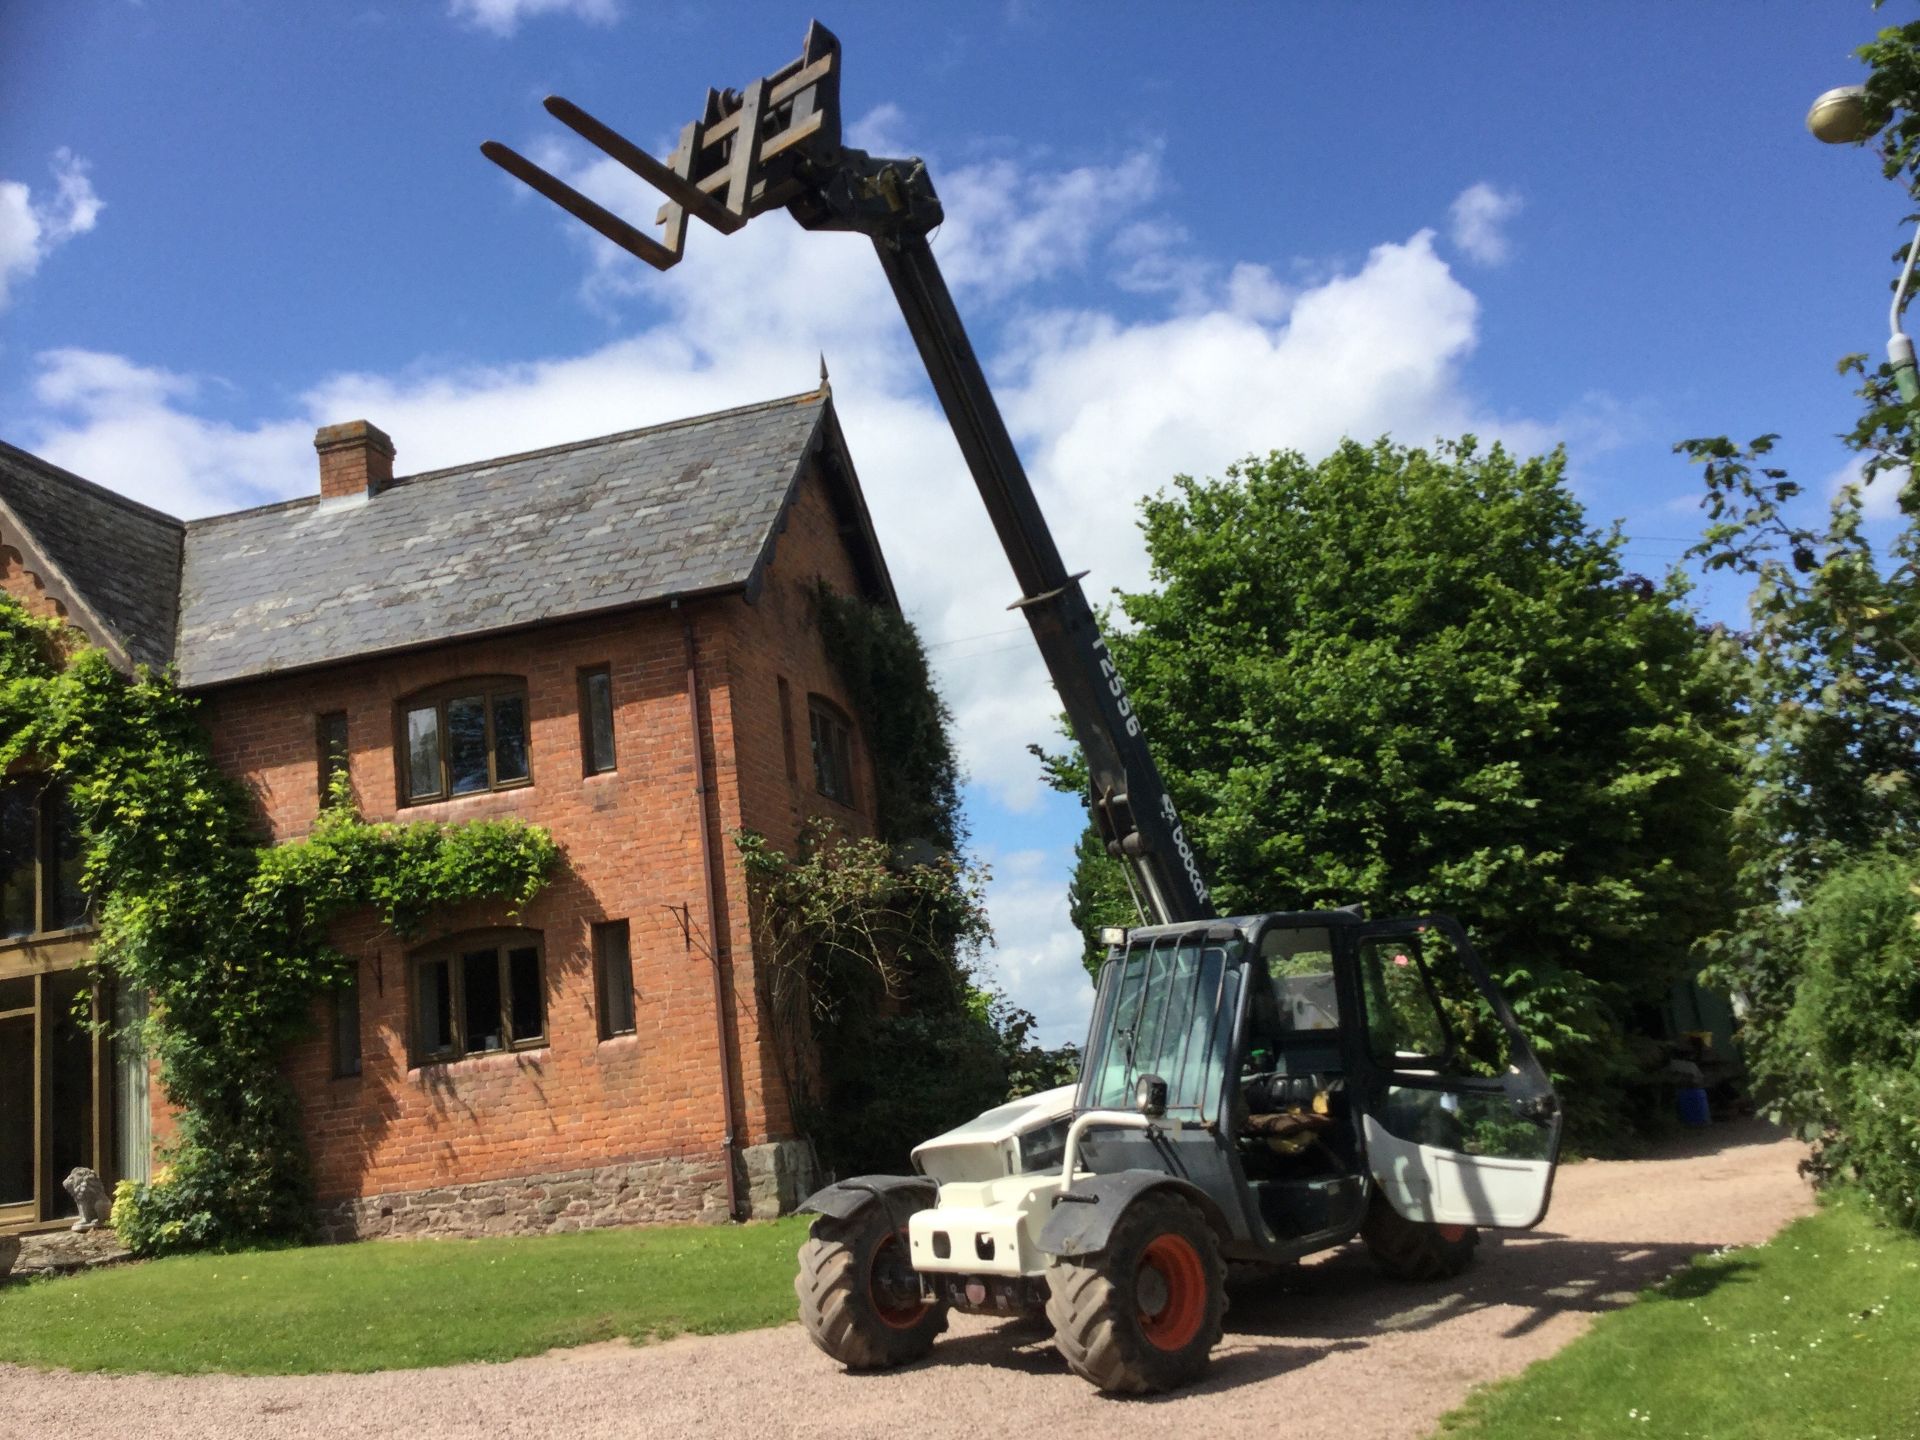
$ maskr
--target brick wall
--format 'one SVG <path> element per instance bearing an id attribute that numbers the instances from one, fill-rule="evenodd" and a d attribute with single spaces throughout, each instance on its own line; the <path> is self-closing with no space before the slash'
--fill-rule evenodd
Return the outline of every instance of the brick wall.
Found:
<path id="1" fill-rule="evenodd" d="M 0 537 L 0 591 L 21 602 L 32 616 L 41 619 L 66 619 L 65 608 L 45 592 L 39 576 L 24 568 L 20 552 L 4 543 L 4 537 Z"/>
<path id="2" fill-rule="evenodd" d="M 660 608 L 218 690 L 204 697 L 218 760 L 252 787 L 264 822 L 277 840 L 306 834 L 319 810 L 316 718 L 325 711 L 347 712 L 352 785 L 367 818 L 458 820 L 509 814 L 548 826 L 567 854 L 567 870 L 516 921 L 544 936 L 548 1044 L 536 1050 L 413 1066 L 408 952 L 430 937 L 507 922 L 500 906 L 437 917 L 428 936 L 403 940 L 363 917 L 339 927 L 334 940 L 359 968 L 362 1074 L 336 1079 L 327 1017 L 287 1063 L 304 1108 L 319 1198 L 378 1231 L 392 1219 L 346 1203 L 529 1177 L 601 1173 L 627 1185 L 639 1174 L 672 1174 L 678 1212 L 711 1212 L 721 1172 L 722 1104 L 688 700 L 683 612 Z M 815 579 L 851 589 L 854 573 L 818 482 L 809 478 L 797 496 L 754 605 L 737 596 L 689 603 L 700 679 L 712 857 L 723 902 L 713 925 L 724 965 L 739 1145 L 786 1138 L 793 1131 L 771 1034 L 758 1023 L 748 897 L 728 833 L 748 825 L 790 845 L 803 815 L 818 807 L 861 829 L 866 818 L 815 795 L 806 736 L 806 694 L 818 691 L 850 709 L 807 615 Z M 409 692 L 478 674 L 524 676 L 529 694 L 532 783 L 530 787 L 400 808 L 393 750 L 397 705 Z M 629 921 L 637 1034 L 600 1040 L 589 926 L 603 918 Z M 617 771 L 584 777 L 578 715 L 578 671 L 601 663 L 612 667 Z M 502 1194 L 551 1207 L 553 1196 L 513 1186 L 448 1195 L 448 1214 L 494 1207 Z M 651 1202 L 626 1207 L 602 1197 L 573 1206 L 587 1224 L 661 1213 Z M 796 775 L 789 781 L 776 690 L 782 674 L 794 699 Z M 869 806 L 873 785 L 861 757 L 860 800 Z M 398 1228 L 448 1229 L 439 1214 Z"/>

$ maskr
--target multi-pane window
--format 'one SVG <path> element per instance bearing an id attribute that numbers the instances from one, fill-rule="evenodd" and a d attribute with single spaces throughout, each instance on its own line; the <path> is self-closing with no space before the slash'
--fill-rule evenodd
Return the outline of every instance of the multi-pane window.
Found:
<path id="1" fill-rule="evenodd" d="M 357 977 L 332 993 L 332 1012 L 333 1072 L 336 1077 L 359 1076 L 362 1071 L 360 1028 L 360 997 Z"/>
<path id="2" fill-rule="evenodd" d="M 81 884 L 83 840 L 64 787 L 36 777 L 0 783 L 0 940 L 73 929 L 87 923 L 89 898 Z"/>
<path id="3" fill-rule="evenodd" d="M 583 767 L 587 775 L 609 772 L 616 768 L 611 680 L 610 669 L 603 666 L 580 671 L 579 680 Z"/>
<path id="4" fill-rule="evenodd" d="M 518 679 L 493 679 L 446 687 L 403 703 L 400 712 L 401 795 L 403 803 L 415 803 L 520 786 L 530 782 L 528 708 L 525 683 Z"/>
<path id="5" fill-rule="evenodd" d="M 342 711 L 324 713 L 317 718 L 318 786 L 320 804 L 325 807 L 332 799 L 336 782 L 348 774 L 349 754 L 347 715 Z"/>
<path id="6" fill-rule="evenodd" d="M 530 930 L 482 932 L 456 937 L 413 956 L 414 1048 L 416 1063 L 455 1060 L 464 1056 L 533 1047 L 546 1043 L 544 974 L 539 934 Z"/>
<path id="7" fill-rule="evenodd" d="M 851 727 L 844 714 L 821 697 L 812 696 L 809 703 L 809 712 L 812 758 L 816 789 L 821 795 L 851 807 L 854 802 Z"/>
<path id="8" fill-rule="evenodd" d="M 601 1039 L 635 1032 L 635 1024 L 632 971 L 629 943 L 629 924 L 625 919 L 593 925 L 593 937 Z"/>

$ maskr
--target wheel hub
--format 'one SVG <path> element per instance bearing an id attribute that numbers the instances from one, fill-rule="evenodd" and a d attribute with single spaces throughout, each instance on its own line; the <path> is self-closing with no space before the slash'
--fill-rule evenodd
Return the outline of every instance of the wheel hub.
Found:
<path id="1" fill-rule="evenodd" d="M 1195 1246 L 1181 1234 L 1169 1232 L 1155 1237 L 1143 1250 L 1134 1281 L 1134 1298 L 1141 1334 L 1156 1348 L 1176 1352 L 1191 1344 L 1199 1333 L 1206 1313 L 1208 1286 L 1205 1267 Z"/>
<path id="2" fill-rule="evenodd" d="M 896 1232 L 885 1237 L 874 1250 L 868 1273 L 868 1294 L 874 1311 L 883 1323 L 894 1329 L 909 1329 L 916 1325 L 929 1307 L 921 1295 L 918 1279 L 907 1258 Z"/>

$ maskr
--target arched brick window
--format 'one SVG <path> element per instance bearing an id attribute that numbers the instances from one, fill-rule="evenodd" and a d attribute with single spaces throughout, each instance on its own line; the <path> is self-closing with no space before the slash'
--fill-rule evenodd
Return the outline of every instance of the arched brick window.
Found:
<path id="1" fill-rule="evenodd" d="M 525 679 L 511 676 L 478 677 L 434 687 L 403 699 L 396 707 L 396 753 L 399 804 L 409 805 L 531 784 L 529 711 Z"/>

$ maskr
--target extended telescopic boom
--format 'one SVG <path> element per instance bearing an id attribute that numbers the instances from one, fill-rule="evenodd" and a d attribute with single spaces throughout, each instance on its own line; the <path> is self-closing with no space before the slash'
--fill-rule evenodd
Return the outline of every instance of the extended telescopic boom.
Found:
<path id="1" fill-rule="evenodd" d="M 678 262 L 684 250 L 688 215 L 729 234 L 768 209 L 785 208 L 807 229 L 853 231 L 870 237 L 1021 588 L 1019 600 L 1089 766 L 1091 811 L 1111 853 L 1125 862 L 1145 919 L 1157 923 L 1213 918 L 1209 892 L 1082 588 L 1058 552 L 927 240 L 944 215 L 923 161 L 883 158 L 840 145 L 840 43 L 816 21 L 799 58 L 740 92 L 708 92 L 703 116 L 684 127 L 672 156 L 662 163 L 565 99 L 549 97 L 547 111 L 667 196 L 658 216 L 665 239 L 645 234 L 497 141 L 481 146 L 490 159 L 635 256 L 663 270 Z"/>

